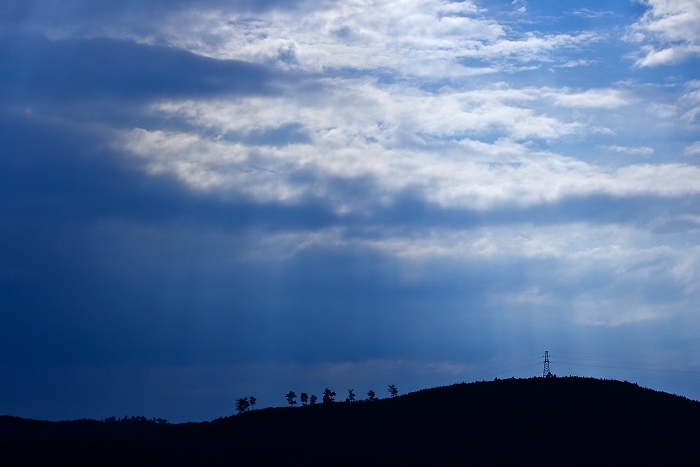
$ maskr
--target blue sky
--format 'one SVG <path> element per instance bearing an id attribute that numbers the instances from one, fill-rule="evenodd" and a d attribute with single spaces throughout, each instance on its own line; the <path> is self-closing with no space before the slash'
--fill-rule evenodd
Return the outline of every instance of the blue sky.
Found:
<path id="1" fill-rule="evenodd" d="M 255 394 L 261 406 L 281 405 L 288 390 L 320 394 L 325 387 L 362 394 L 396 384 L 401 392 L 454 382 L 541 374 L 541 354 L 549 349 L 554 373 L 626 379 L 700 400 L 700 4 L 697 0 L 453 2 L 434 0 L 123 2 L 107 5 L 81 0 L 3 2 L 0 10 L 0 244 L 0 413 L 50 419 L 140 414 L 178 421 L 210 419 L 233 413 L 235 398 Z"/>

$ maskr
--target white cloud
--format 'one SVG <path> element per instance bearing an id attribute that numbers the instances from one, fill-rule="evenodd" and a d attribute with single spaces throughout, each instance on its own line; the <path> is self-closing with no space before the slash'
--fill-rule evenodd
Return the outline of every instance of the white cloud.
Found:
<path id="1" fill-rule="evenodd" d="M 624 92 L 614 89 L 592 89 L 576 93 L 572 93 L 565 90 L 557 92 L 553 92 L 549 94 L 554 100 L 557 105 L 575 108 L 601 108 L 610 109 L 619 107 L 630 104 L 629 99 Z"/>
<path id="2" fill-rule="evenodd" d="M 683 151 L 684 155 L 700 155 L 700 141 L 696 141 L 696 142 L 690 145 L 685 147 Z"/>
<path id="3" fill-rule="evenodd" d="M 572 68 L 580 66 L 589 66 L 596 63 L 596 60 L 579 59 L 577 60 L 569 60 L 562 64 L 557 65 L 553 65 L 554 68 Z"/>
<path id="4" fill-rule="evenodd" d="M 696 116 L 700 114 L 700 80 L 693 80 L 685 84 L 685 92 L 679 99 L 679 103 L 685 111 L 681 117 L 685 121 L 692 124 L 695 120 Z"/>
<path id="5" fill-rule="evenodd" d="M 680 46 L 673 46 L 660 50 L 656 50 L 651 46 L 646 46 L 641 49 L 647 54 L 642 58 L 637 60 L 636 65 L 644 67 L 655 67 L 661 65 L 670 65 L 684 61 L 693 55 L 700 55 L 700 46 L 696 45 L 687 44 Z"/>
<path id="6" fill-rule="evenodd" d="M 636 65 L 643 67 L 653 67 L 681 62 L 700 54 L 700 2 L 696 0 L 637 0 L 648 8 L 644 15 L 630 29 L 628 39 L 653 43 L 642 47 L 643 56 L 636 60 Z"/>
<path id="7" fill-rule="evenodd" d="M 648 105 L 647 109 L 662 118 L 667 119 L 674 119 L 673 126 L 697 130 L 696 121 L 698 115 L 700 115 L 700 80 L 692 80 L 683 84 L 682 88 L 682 92 L 674 104 L 656 102 Z"/>
<path id="8" fill-rule="evenodd" d="M 144 159 L 150 173 L 171 173 L 193 189 L 237 193 L 262 201 L 300 202 L 306 197 L 323 197 L 341 212 L 366 209 L 367 205 L 389 202 L 398 194 L 409 189 L 439 206 L 484 209 L 503 203 L 526 206 L 557 201 L 567 197 L 600 194 L 615 196 L 681 196 L 700 193 L 700 168 L 682 164 L 645 164 L 614 168 L 602 167 L 546 151 L 535 150 L 529 145 L 532 139 L 552 140 L 569 135 L 582 135 L 590 131 L 583 122 L 569 122 L 536 112 L 532 107 L 552 101 L 566 107 L 609 108 L 627 103 L 626 97 L 614 90 L 599 89 L 574 93 L 567 89 L 510 88 L 502 84 L 464 92 L 446 88 L 435 94 L 400 85 L 381 87 L 370 79 L 325 79 L 308 95 L 291 92 L 281 96 L 208 101 L 165 101 L 154 106 L 154 113 L 186 120 L 195 130 L 191 133 L 136 129 L 124 133 L 118 146 Z M 309 137 L 302 143 L 278 145 L 246 142 L 245 135 L 282 128 L 293 124 Z M 365 198 L 346 199 L 334 189 L 333 179 L 360 179 L 370 180 L 376 192 L 366 194 Z M 631 148 L 614 145 L 613 150 L 649 155 L 651 148 Z M 481 141 L 487 134 L 493 141 Z"/>
<path id="9" fill-rule="evenodd" d="M 647 147 L 630 147 L 613 145 L 608 147 L 609 150 L 622 153 L 643 155 L 644 156 L 651 156 L 654 152 L 653 148 Z"/>
<path id="10" fill-rule="evenodd" d="M 572 34 L 538 34 L 531 32 L 520 34 L 488 17 L 470 1 L 454 2 L 443 0 L 349 0 L 344 2 L 307 2 L 295 9 L 275 9 L 255 14 L 224 11 L 189 11 L 165 18 L 145 34 L 122 25 L 122 29 L 102 30 L 91 34 L 130 38 L 140 42 L 165 43 L 203 55 L 223 59 L 237 59 L 261 63 L 274 63 L 281 67 L 317 72 L 329 69 L 389 70 L 408 76 L 439 78 L 475 75 L 501 70 L 516 71 L 531 62 L 551 60 L 551 55 L 565 49 L 574 49 L 602 38 L 591 31 Z"/>
<path id="11" fill-rule="evenodd" d="M 392 147 L 418 142 L 419 134 L 435 138 L 463 138 L 466 134 L 476 135 L 494 131 L 513 139 L 545 138 L 552 139 L 581 131 L 581 125 L 575 122 L 566 122 L 537 113 L 527 105 L 541 97 L 542 91 L 531 88 L 515 89 L 502 85 L 467 91 L 443 89 L 438 93 L 431 93 L 400 85 L 380 87 L 372 80 L 326 79 L 319 83 L 325 92 L 321 94 L 276 98 L 248 98 L 235 101 L 197 102 L 192 101 L 164 103 L 156 108 L 168 114 L 175 114 L 187 117 L 195 124 L 215 128 L 219 131 L 234 131 L 245 132 L 265 127 L 274 127 L 293 122 L 299 122 L 320 137 L 323 131 L 327 132 L 325 138 L 352 138 L 349 134 L 375 138 L 385 146 Z M 568 97 L 548 89 L 545 96 L 557 99 Z M 336 143 L 347 146 L 348 141 L 344 139 Z M 605 106 L 610 105 L 602 100 L 597 105 Z"/>
<path id="12" fill-rule="evenodd" d="M 599 18 L 607 16 L 611 16 L 615 14 L 613 11 L 605 10 L 593 10 L 586 8 L 580 8 L 580 9 L 573 11 L 572 14 L 582 17 L 587 18 Z"/>
<path id="13" fill-rule="evenodd" d="M 662 118 L 671 118 L 677 115 L 678 109 L 676 105 L 668 104 L 655 103 L 648 106 L 649 111 L 654 113 Z"/>

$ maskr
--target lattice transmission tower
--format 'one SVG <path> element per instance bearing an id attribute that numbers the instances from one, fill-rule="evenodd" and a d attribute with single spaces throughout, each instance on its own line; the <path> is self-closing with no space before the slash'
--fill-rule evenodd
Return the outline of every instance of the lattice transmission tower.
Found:
<path id="1" fill-rule="evenodd" d="M 545 351 L 544 356 L 544 362 L 543 377 L 547 378 L 551 377 L 550 365 L 548 351 Z"/>

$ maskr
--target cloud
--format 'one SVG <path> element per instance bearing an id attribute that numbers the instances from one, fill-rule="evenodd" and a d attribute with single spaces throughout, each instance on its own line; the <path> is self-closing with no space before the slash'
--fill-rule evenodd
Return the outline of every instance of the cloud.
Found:
<path id="1" fill-rule="evenodd" d="M 581 8 L 571 12 L 571 14 L 585 18 L 593 19 L 598 18 L 615 15 L 614 11 L 606 10 L 593 10 L 586 8 Z"/>
<path id="2" fill-rule="evenodd" d="M 557 105 L 575 108 L 605 108 L 610 109 L 619 107 L 630 104 L 629 99 L 624 92 L 613 89 L 592 89 L 577 93 L 565 92 L 569 90 L 549 94 L 554 100 Z"/>
<path id="3" fill-rule="evenodd" d="M 666 320 L 687 313 L 698 292 L 694 280 L 700 272 L 696 247 L 689 245 L 675 247 L 654 245 L 658 238 L 647 231 L 623 225 L 599 226 L 579 222 L 566 224 L 537 226 L 528 223 L 449 230 L 439 229 L 411 230 L 410 235 L 398 228 L 393 231 L 384 228 L 381 239 L 366 235 L 353 235 L 352 231 L 337 228 L 311 233 L 281 234 L 262 239 L 258 245 L 263 257 L 280 253 L 301 257 L 321 249 L 347 251 L 358 257 L 377 252 L 383 257 L 389 256 L 399 259 L 398 277 L 406 287 L 417 287 L 443 275 L 438 270 L 460 277 L 464 272 L 482 268 L 483 274 L 491 275 L 490 266 L 501 265 L 502 283 L 492 300 L 515 313 L 527 313 L 536 310 L 539 316 L 574 321 L 577 325 L 614 327 L 648 321 Z M 527 279 L 512 274 L 506 265 L 519 264 Z M 444 288 L 453 283 L 451 279 L 445 278 Z M 673 235 L 664 240 L 672 241 Z"/>
<path id="4" fill-rule="evenodd" d="M 167 96 L 205 96 L 235 94 L 256 94 L 273 92 L 273 83 L 279 76 L 264 66 L 233 60 L 222 61 L 162 46 L 148 46 L 121 40 L 102 39 L 50 41 L 40 36 L 20 34 L 5 39 L 0 46 L 0 65 L 5 71 L 0 78 L 0 92 L 9 100 L 25 99 L 27 103 L 39 98 L 83 100 L 94 98 L 112 98 L 146 100 Z"/>
<path id="5" fill-rule="evenodd" d="M 674 117 L 678 111 L 678 106 L 671 104 L 665 104 L 659 103 L 657 104 L 653 104 L 649 105 L 648 109 L 660 117 L 665 119 Z"/>
<path id="6" fill-rule="evenodd" d="M 651 321 L 657 321 L 670 317 L 674 313 L 662 306 L 651 306 L 647 304 L 641 304 L 637 303 L 633 304 L 620 303 L 613 300 L 602 300 L 598 297 L 594 297 L 590 294 L 585 294 L 580 301 L 575 304 L 574 311 L 578 316 L 578 323 L 589 326 L 605 326 L 616 327 L 640 322 Z M 610 313 L 611 308 L 616 308 L 616 313 Z"/>
<path id="7" fill-rule="evenodd" d="M 686 287 L 685 292 L 688 293 L 693 293 L 700 290 L 700 246 L 690 249 L 682 260 L 677 262 L 671 269 L 671 273 Z"/>
<path id="8" fill-rule="evenodd" d="M 341 212 L 356 212 L 390 202 L 408 189 L 425 201 L 447 208 L 489 209 L 500 204 L 527 206 L 556 202 L 571 197 L 605 195 L 618 197 L 641 196 L 681 197 L 700 192 L 700 174 L 697 167 L 681 164 L 647 164 L 613 168 L 599 166 L 554 153 L 532 149 L 527 143 L 534 139 L 554 139 L 591 132 L 582 122 L 568 122 L 536 112 L 532 107 L 552 101 L 565 108 L 616 108 L 627 104 L 629 99 L 617 90 L 597 89 L 575 93 L 567 89 L 561 90 L 496 86 L 470 91 L 444 89 L 436 94 L 401 85 L 379 86 L 374 80 L 342 79 L 322 79 L 311 96 L 288 91 L 278 96 L 263 96 L 210 100 L 167 100 L 152 105 L 153 115 L 187 122 L 190 131 L 168 131 L 137 128 L 123 132 L 114 146 L 142 159 L 150 174 L 172 174 L 192 189 L 248 196 L 259 202 L 282 202 L 294 205 L 308 199 L 324 199 Z M 273 143 L 252 139 L 247 136 L 291 127 L 300 135 Z M 363 198 L 336 191 L 342 179 L 349 183 L 361 180 L 369 189 Z M 613 150 L 649 155 L 651 149 L 614 146 Z M 480 140 L 486 135 L 496 140 L 491 142 Z"/>
<path id="9" fill-rule="evenodd" d="M 690 254 L 695 251 L 694 247 L 672 247 L 648 245 L 651 235 L 648 231 L 623 224 L 611 224 L 599 225 L 581 221 L 555 224 L 537 225 L 527 222 L 504 225 L 487 225 L 470 228 L 443 228 L 427 225 L 413 229 L 408 233 L 399 227 L 386 227 L 379 236 L 363 232 L 359 228 L 334 227 L 313 232 L 296 231 L 273 234 L 269 236 L 258 235 L 259 240 L 252 249 L 260 251 L 262 255 L 297 255 L 323 248 L 345 250 L 359 254 L 370 251 L 378 252 L 410 262 L 495 261 L 518 261 L 522 259 L 543 261 L 556 260 L 571 263 L 571 271 L 579 270 L 574 265 L 613 270 L 629 275 L 633 271 L 644 270 L 648 267 L 655 268 L 662 264 L 668 275 L 671 269 L 669 265 L 684 263 Z M 648 279 L 651 273 L 643 272 Z"/>
<path id="10" fill-rule="evenodd" d="M 463 77 L 503 70 L 516 71 L 522 66 L 536 61 L 548 61 L 561 50 L 572 50 L 601 39 L 596 33 L 556 34 L 517 33 L 484 16 L 472 2 L 450 2 L 442 0 L 354 0 L 347 2 L 304 2 L 293 8 L 277 8 L 252 13 L 225 9 L 209 9 L 175 12 L 141 30 L 126 22 L 93 27 L 90 31 L 70 30 L 56 33 L 56 37 L 113 37 L 151 44 L 166 44 L 212 58 L 241 60 L 255 63 L 274 64 L 283 69 L 297 69 L 313 72 L 328 70 L 386 70 L 408 76 L 443 79 L 447 77 Z"/>
<path id="11" fill-rule="evenodd" d="M 198 10 L 203 11 L 222 10 L 244 12 L 259 12 L 275 8 L 281 9 L 292 8 L 300 2 L 293 0 L 148 0 L 137 2 L 106 2 L 96 3 L 89 0 L 32 0 L 30 1 L 12 1 L 0 3 L 0 24 L 9 29 L 26 32 L 44 32 L 55 38 L 77 35 L 84 37 L 93 37 L 100 36 L 99 31 L 114 30 L 127 24 L 134 30 L 143 32 L 149 29 L 153 23 L 184 11 Z"/>
<path id="12" fill-rule="evenodd" d="M 697 141 L 692 144 L 684 148 L 683 153 L 685 155 L 700 155 L 700 141 Z"/>
<path id="13" fill-rule="evenodd" d="M 596 62 L 595 60 L 580 59 L 576 60 L 570 60 L 562 64 L 557 65 L 553 65 L 554 68 L 572 68 L 580 66 L 589 66 L 595 64 Z"/>
<path id="14" fill-rule="evenodd" d="M 506 295 L 504 302 L 517 305 L 533 305 L 537 306 L 546 305 L 551 305 L 557 302 L 556 298 L 549 294 L 543 294 L 537 286 L 533 286 L 517 293 Z"/>
<path id="15" fill-rule="evenodd" d="M 700 4 L 695 0 L 638 0 L 648 8 L 644 14 L 636 23 L 631 26 L 627 37 L 631 40 L 651 43 L 642 47 L 642 56 L 636 60 L 636 65 L 640 67 L 653 67 L 678 63 L 700 55 L 700 31 L 697 26 L 700 22 Z"/>
<path id="16" fill-rule="evenodd" d="M 685 83 L 685 91 L 678 101 L 679 103 L 685 111 L 681 117 L 681 119 L 690 124 L 694 123 L 696 116 L 700 114 L 700 80 L 693 80 Z"/>
<path id="17" fill-rule="evenodd" d="M 681 93 L 676 97 L 676 102 L 672 104 L 659 102 L 648 105 L 648 110 L 655 113 L 660 117 L 666 119 L 674 118 L 674 124 L 685 129 L 696 130 L 696 118 L 700 113 L 700 80 L 690 80 L 678 86 Z"/>
<path id="18" fill-rule="evenodd" d="M 629 147 L 613 145 L 608 147 L 609 150 L 616 152 L 631 154 L 636 154 L 640 155 L 649 156 L 653 154 L 654 152 L 653 148 L 647 147 Z"/>

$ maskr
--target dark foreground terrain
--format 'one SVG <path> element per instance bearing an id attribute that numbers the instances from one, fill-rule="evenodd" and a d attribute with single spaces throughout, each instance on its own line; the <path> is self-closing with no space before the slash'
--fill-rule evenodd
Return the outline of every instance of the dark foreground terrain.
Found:
<path id="1" fill-rule="evenodd" d="M 262 409 L 205 423 L 160 425 L 153 423 L 110 423 L 88 420 L 48 422 L 0 416 L 0 465 L 354 465 L 700 465 L 700 402 L 639 387 L 631 383 L 571 377 L 555 378 L 509 379 L 436 388 L 373 402 L 334 403 L 303 407 Z"/>

